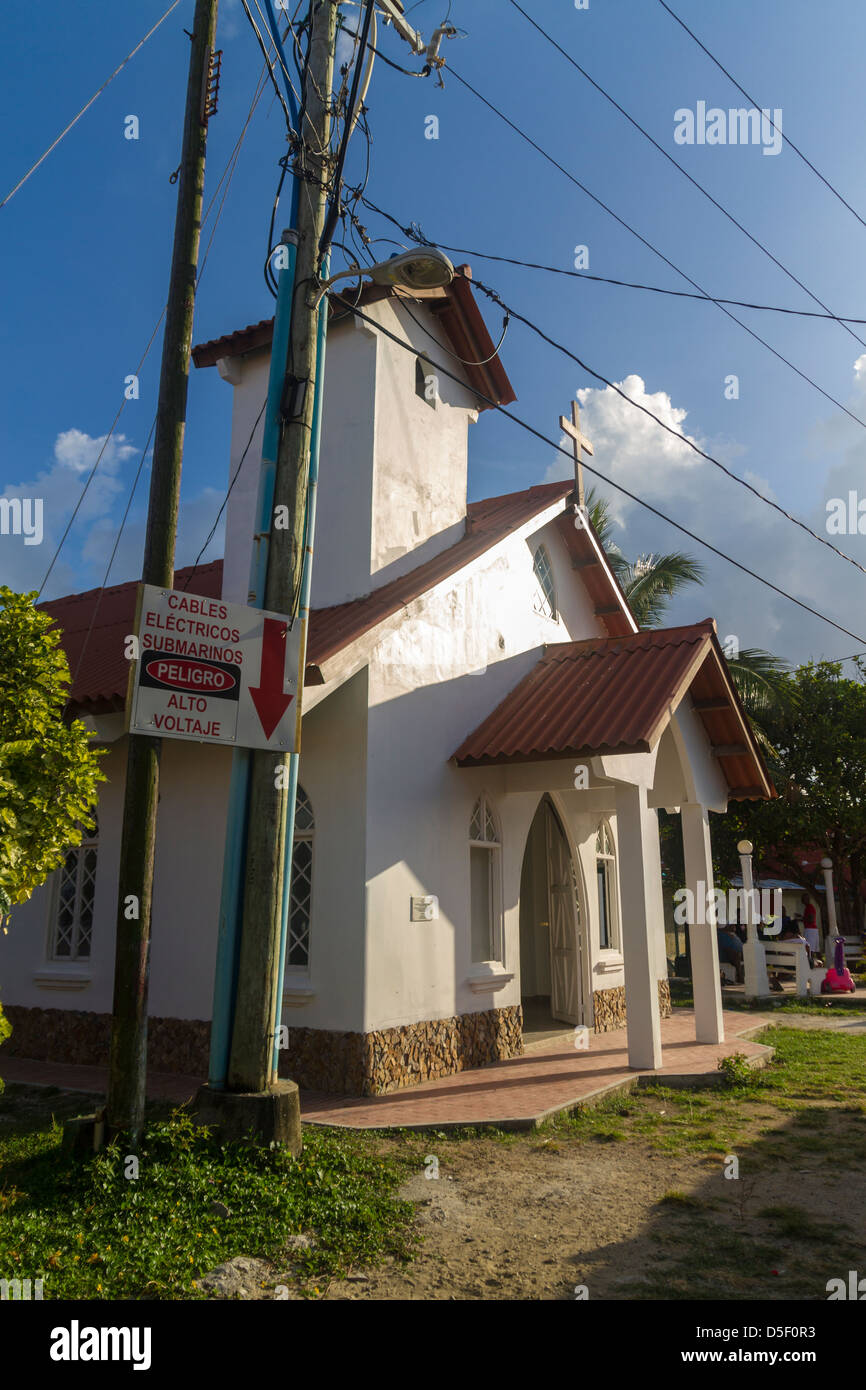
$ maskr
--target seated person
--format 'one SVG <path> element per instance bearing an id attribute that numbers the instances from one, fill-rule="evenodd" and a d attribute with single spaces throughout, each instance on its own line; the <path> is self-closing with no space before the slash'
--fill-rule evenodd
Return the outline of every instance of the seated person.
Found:
<path id="1" fill-rule="evenodd" d="M 736 978 L 739 983 L 744 983 L 743 945 L 738 936 L 722 927 L 717 927 L 717 945 L 719 962 L 734 966 L 736 973 Z"/>

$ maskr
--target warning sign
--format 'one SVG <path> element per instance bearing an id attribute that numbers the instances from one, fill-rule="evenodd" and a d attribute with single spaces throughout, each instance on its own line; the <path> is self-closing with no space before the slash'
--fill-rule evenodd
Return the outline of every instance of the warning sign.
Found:
<path id="1" fill-rule="evenodd" d="M 183 592 L 141 585 L 138 633 L 139 650 L 130 705 L 129 732 L 154 736 L 298 752 L 298 693 L 301 625 L 278 615 Z"/>

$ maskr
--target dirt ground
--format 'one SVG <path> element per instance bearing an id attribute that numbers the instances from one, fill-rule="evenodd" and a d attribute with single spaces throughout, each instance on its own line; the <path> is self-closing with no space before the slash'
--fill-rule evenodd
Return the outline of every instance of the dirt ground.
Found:
<path id="1" fill-rule="evenodd" d="M 415 1261 L 407 1266 L 391 1263 L 330 1286 L 328 1299 L 413 1300 L 543 1300 L 725 1297 L 734 1299 L 827 1298 L 826 1281 L 856 1267 L 866 1273 L 866 1118 L 860 1117 L 863 1165 L 837 1173 L 828 1158 L 838 1117 L 830 1114 L 811 1157 L 808 1136 L 796 1143 L 797 1167 L 743 1159 L 739 1181 L 724 1178 L 724 1156 L 670 1156 L 632 1138 L 622 1142 L 526 1135 L 506 1142 L 488 1136 L 462 1142 L 430 1140 L 429 1154 L 439 1158 L 439 1178 L 428 1179 L 423 1169 L 404 1184 L 401 1195 L 417 1204 L 417 1221 L 424 1240 Z M 755 1106 L 754 1129 L 758 1144 L 783 1136 L 790 1122 Z M 845 1116 L 841 1125 L 856 1123 L 856 1117 Z"/>

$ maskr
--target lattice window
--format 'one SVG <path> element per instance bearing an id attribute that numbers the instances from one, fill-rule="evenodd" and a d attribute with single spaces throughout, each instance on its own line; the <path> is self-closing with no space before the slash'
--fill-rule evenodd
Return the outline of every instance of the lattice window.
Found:
<path id="1" fill-rule="evenodd" d="M 493 960 L 497 957 L 497 942 L 500 936 L 498 928 L 501 913 L 500 872 L 499 853 L 501 846 L 497 823 L 486 797 L 482 795 L 475 804 L 470 821 L 470 912 L 472 961 L 477 963 Z"/>
<path id="2" fill-rule="evenodd" d="M 289 933 L 287 947 L 287 966 L 301 969 L 309 967 L 310 946 L 314 821 L 313 807 L 302 786 L 298 785 L 296 799 L 289 919 Z"/>
<path id="3" fill-rule="evenodd" d="M 596 838 L 596 868 L 598 891 L 599 925 L 600 945 L 602 949 L 617 949 L 619 944 L 618 919 L 616 888 L 616 862 L 613 838 L 607 821 L 601 821 Z"/>
<path id="4" fill-rule="evenodd" d="M 488 844 L 498 844 L 500 839 L 495 818 L 485 796 L 482 795 L 475 804 L 470 823 L 470 841 Z"/>
<path id="5" fill-rule="evenodd" d="M 50 955 L 55 960 L 88 960 L 91 955 L 98 842 L 98 829 L 94 815 L 94 829 L 88 832 L 80 845 L 69 850 L 60 869 Z"/>
<path id="6" fill-rule="evenodd" d="M 556 600 L 552 569 L 547 551 L 544 546 L 540 546 L 535 553 L 533 564 L 533 572 L 536 580 L 535 611 L 555 620 L 557 616 Z"/>

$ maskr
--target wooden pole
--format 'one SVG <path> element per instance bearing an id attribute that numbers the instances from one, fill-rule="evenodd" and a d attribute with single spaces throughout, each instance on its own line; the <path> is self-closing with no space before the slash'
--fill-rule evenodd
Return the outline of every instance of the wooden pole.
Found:
<path id="1" fill-rule="evenodd" d="M 186 99 L 174 240 L 163 345 L 142 582 L 165 588 L 172 587 L 203 194 L 207 128 L 205 94 L 215 38 L 218 0 L 196 0 Z M 114 992 L 107 1115 L 109 1130 L 127 1132 L 136 1140 L 143 1128 L 146 1078 L 147 1011 L 153 875 L 161 740 L 147 736 L 129 735 L 118 887 Z"/>
<path id="2" fill-rule="evenodd" d="M 298 210 L 298 239 L 291 332 L 283 406 L 284 423 L 278 452 L 274 494 L 274 513 L 289 517 L 289 527 L 271 525 L 264 607 L 269 610 L 295 618 L 299 608 L 315 387 L 320 260 L 319 243 L 325 222 L 330 161 L 327 151 L 331 133 L 329 97 L 332 88 L 337 16 L 337 0 L 312 0 L 310 58 L 304 95 L 303 162 Z M 253 752 L 238 982 L 228 1077 L 230 1092 L 263 1092 L 270 1087 L 272 1056 L 281 989 L 273 987 L 280 954 L 282 892 L 288 811 L 287 777 L 276 777 L 278 761 L 273 752 Z M 302 697 L 302 672 L 297 699 Z"/>

